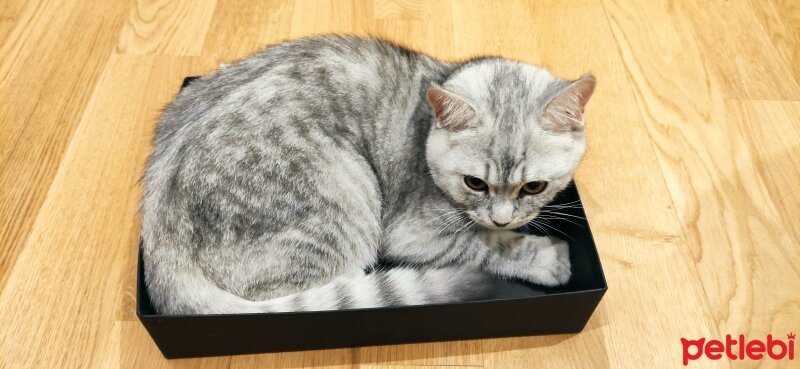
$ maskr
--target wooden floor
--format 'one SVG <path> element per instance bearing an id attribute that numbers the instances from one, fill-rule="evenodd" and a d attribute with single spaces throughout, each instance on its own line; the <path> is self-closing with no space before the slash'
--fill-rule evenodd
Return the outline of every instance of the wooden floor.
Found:
<path id="1" fill-rule="evenodd" d="M 0 12 L 0 364 L 4 368 L 428 368 L 682 368 L 680 338 L 723 338 L 728 334 L 758 338 L 800 331 L 800 2 L 793 0 L 668 1 L 622 0 L 461 1 L 387 0 L 361 1 L 162 0 L 132 1 L 3 0 Z M 581 334 L 165 361 L 134 314 L 135 267 L 141 175 L 159 110 L 174 96 L 183 77 L 212 71 L 219 63 L 242 57 L 266 45 L 297 37 L 330 32 L 379 35 L 445 59 L 458 60 L 481 54 L 497 54 L 545 66 L 561 76 L 574 78 L 591 69 L 600 86 L 588 110 L 590 148 L 577 177 L 611 288 L 586 328 Z M 799 358 L 794 361 L 700 361 L 689 364 L 696 368 L 798 368 Z"/>

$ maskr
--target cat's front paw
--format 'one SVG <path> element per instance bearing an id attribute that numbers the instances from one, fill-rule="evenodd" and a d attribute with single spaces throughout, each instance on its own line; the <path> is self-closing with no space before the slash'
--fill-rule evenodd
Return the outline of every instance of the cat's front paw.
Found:
<path id="1" fill-rule="evenodd" d="M 533 283 L 551 287 L 562 285 L 567 283 L 571 276 L 571 266 L 569 258 L 569 247 L 566 241 L 550 236 L 546 237 L 534 236 L 526 236 L 524 242 L 524 248 L 531 252 L 529 265 L 525 275 L 526 279 Z"/>

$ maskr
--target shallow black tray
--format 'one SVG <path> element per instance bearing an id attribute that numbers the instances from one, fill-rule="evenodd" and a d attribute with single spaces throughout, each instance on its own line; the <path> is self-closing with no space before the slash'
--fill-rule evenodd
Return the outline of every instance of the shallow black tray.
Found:
<path id="1" fill-rule="evenodd" d="M 144 272 L 140 253 L 138 269 L 137 296 L 137 315 L 165 357 L 174 358 L 239 354 L 450 340 L 580 332 L 585 325 L 607 289 L 599 257 L 582 207 L 559 209 L 569 221 L 550 221 L 550 225 L 557 230 L 553 235 L 569 240 L 573 277 L 566 286 L 550 289 L 519 283 L 497 282 L 494 295 L 483 301 L 446 304 L 316 312 L 166 316 L 155 314 L 144 284 Z M 572 185 L 557 197 L 553 204 L 565 204 L 580 200 L 576 187 Z"/>

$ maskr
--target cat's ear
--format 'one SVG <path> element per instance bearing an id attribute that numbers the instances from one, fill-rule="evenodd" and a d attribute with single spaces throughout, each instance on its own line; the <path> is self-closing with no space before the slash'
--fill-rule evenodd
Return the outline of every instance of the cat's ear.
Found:
<path id="1" fill-rule="evenodd" d="M 584 126 L 584 109 L 594 91 L 596 84 L 596 80 L 591 73 L 587 73 L 579 79 L 573 82 L 561 91 L 546 104 L 543 116 L 543 125 L 545 129 L 556 132 L 577 131 L 583 130 Z"/>
<path id="2" fill-rule="evenodd" d="M 468 102 L 459 96 L 433 83 L 426 93 L 427 100 L 435 115 L 436 119 L 437 127 L 446 129 L 450 131 L 458 131 L 463 129 L 477 126 L 478 120 L 475 110 Z"/>

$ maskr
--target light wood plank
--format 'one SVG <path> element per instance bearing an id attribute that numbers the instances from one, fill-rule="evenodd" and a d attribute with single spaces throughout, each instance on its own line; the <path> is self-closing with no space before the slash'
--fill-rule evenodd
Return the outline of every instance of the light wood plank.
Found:
<path id="1" fill-rule="evenodd" d="M 751 0 L 750 3 L 754 12 L 768 36 L 789 67 L 795 80 L 800 82 L 800 3 L 793 0 Z"/>
<path id="2" fill-rule="evenodd" d="M 206 33 L 209 27 L 217 0 L 137 0 L 135 4 L 131 7 L 127 21 L 121 32 L 116 52 L 124 54 L 191 55 L 197 55 L 202 51 Z"/>
<path id="3" fill-rule="evenodd" d="M 703 258 L 697 262 L 700 267 L 707 270 L 702 281 L 707 291 L 721 303 L 715 307 L 721 332 L 740 332 L 753 337 L 765 337 L 768 333 L 785 339 L 787 333 L 800 331 L 800 228 L 800 196 L 795 190 L 800 183 L 800 124 L 800 103 L 772 101 L 727 101 L 724 108 L 729 115 L 714 123 L 719 125 L 728 124 L 727 144 L 738 148 L 735 155 L 728 154 L 729 149 L 709 145 L 706 149 L 713 152 L 715 161 L 721 165 L 733 165 L 733 170 L 723 177 L 715 180 L 713 194 L 722 200 L 725 216 L 720 229 L 709 229 L 704 232 L 710 242 L 726 239 L 731 241 L 727 247 L 716 247 L 708 241 L 701 246 Z M 723 263 L 735 265 L 725 278 L 719 278 L 717 267 Z M 774 367 L 791 368 L 793 363 L 786 361 Z M 732 155 L 731 162 L 724 158 Z"/>
<path id="4" fill-rule="evenodd" d="M 539 44 L 540 35 L 535 34 L 530 30 L 536 13 L 545 14 L 540 12 L 539 7 L 535 1 L 519 2 L 507 2 L 502 6 L 478 0 L 457 1 L 452 4 L 453 22 L 453 35 L 456 58 L 463 59 L 479 56 L 501 56 L 517 58 L 522 61 L 534 64 L 541 64 L 537 50 L 542 50 Z M 505 33 L 511 30 L 516 33 L 521 32 L 524 36 L 507 37 Z"/>
<path id="5" fill-rule="evenodd" d="M 611 368 L 606 348 L 604 326 L 608 322 L 604 305 L 601 305 L 583 331 L 578 336 L 573 334 L 507 338 L 486 340 L 483 345 L 486 368 L 497 368 L 501 369 L 510 368 L 593 368 L 598 369 Z"/>
<path id="6" fill-rule="evenodd" d="M 481 340 L 468 340 L 461 341 L 382 346 L 366 347 L 357 350 L 357 362 L 364 364 L 387 365 L 435 365 L 458 366 L 482 366 L 484 362 L 483 355 L 483 345 Z"/>
<path id="7" fill-rule="evenodd" d="M 369 35 L 373 29 L 372 24 L 371 1 L 337 0 L 295 0 L 292 17 L 290 37 L 295 38 L 323 34 L 338 33 L 342 34 Z"/>
<path id="8" fill-rule="evenodd" d="M 796 241 L 800 241 L 800 204 L 800 192 L 794 190 L 800 182 L 800 163 L 797 159 L 800 154 L 800 124 L 786 124 L 800 122 L 800 102 L 766 101 L 745 100 L 741 102 L 741 113 L 739 121 L 739 128 L 748 148 L 752 151 L 755 169 L 763 180 L 763 184 L 768 192 L 767 199 L 775 208 L 776 212 L 773 216 L 779 217 L 783 227 L 778 227 L 790 231 Z M 785 249 L 792 250 L 789 245 Z"/>
<path id="9" fill-rule="evenodd" d="M 453 369 L 453 366 L 433 366 L 401 365 L 377 365 L 367 364 L 358 366 L 358 369 Z M 477 366 L 460 366 L 460 368 L 467 368 L 478 369 L 482 367 Z"/>
<path id="10" fill-rule="evenodd" d="M 791 75 L 791 70 L 760 25 L 753 9 L 747 1 L 734 1 L 713 0 L 700 2 L 692 1 L 683 1 L 675 4 L 674 11 L 691 24 L 691 30 L 700 46 L 708 69 L 722 85 L 725 96 L 758 99 L 800 99 L 800 85 Z"/>
<path id="11" fill-rule="evenodd" d="M 0 47 L 0 155 L 2 166 L 0 172 L 0 287 L 6 278 L 29 234 L 33 222 L 49 188 L 65 150 L 110 53 L 121 25 L 121 16 L 128 7 L 127 1 L 102 2 L 98 4 L 86 2 L 32 1 L 22 8 L 15 28 Z"/>
<path id="12" fill-rule="evenodd" d="M 33 6 L 36 2 L 19 0 L 8 0 L 3 3 L 3 7 L 0 10 L 0 45 L 2 45 L 10 35 L 13 30 L 17 28 L 17 24 L 21 19 L 22 15 L 26 13 L 26 8 Z"/>
<path id="13" fill-rule="evenodd" d="M 800 171 L 792 158 L 800 154 L 800 139 L 795 123 L 798 118 L 795 103 L 727 100 L 724 93 L 736 88 L 704 66 L 714 62 L 716 56 L 707 54 L 702 45 L 694 45 L 685 31 L 689 26 L 685 13 L 664 3 L 659 6 L 647 5 L 648 20 L 628 17 L 623 9 L 631 9 L 629 15 L 644 10 L 631 5 L 630 1 L 605 1 L 612 25 L 623 52 L 623 58 L 636 84 L 636 98 L 640 105 L 682 227 L 719 332 L 717 336 L 745 334 L 749 337 L 761 338 L 770 333 L 781 335 L 798 329 L 800 298 L 800 257 L 797 253 L 797 195 L 788 190 L 800 183 Z M 750 367 L 758 364 L 739 361 L 730 363 L 737 367 Z M 763 364 L 769 367 L 788 367 L 789 362 Z"/>
<path id="14" fill-rule="evenodd" d="M 130 293 L 138 240 L 137 210 L 141 191 L 138 183 L 150 146 L 151 134 L 158 107 L 172 98 L 183 74 L 187 72 L 186 65 L 163 59 L 114 57 L 110 60 L 98 83 L 35 222 L 30 235 L 10 274 L 0 297 L 0 356 L 14 368 L 43 367 L 88 368 L 109 360 L 105 356 L 116 351 L 115 342 L 126 341 L 113 337 L 115 322 L 133 313 L 120 311 L 132 307 L 123 296 Z M 126 89 L 119 88 L 119 81 L 126 81 Z"/>
<path id="15" fill-rule="evenodd" d="M 372 4 L 372 14 L 374 22 L 372 33 L 404 46 L 416 50 L 423 50 L 430 55 L 441 59 L 450 60 L 454 58 L 453 37 L 453 21 L 451 1 L 397 0 L 374 0 Z"/>
<path id="16" fill-rule="evenodd" d="M 289 0 L 279 1 L 218 0 L 218 2 L 206 41 L 202 55 L 216 62 L 227 62 L 245 57 L 266 46 L 287 40 L 290 36 L 290 30 L 294 5 L 294 1 Z"/>
<path id="17" fill-rule="evenodd" d="M 226 369 L 230 368 L 231 357 L 197 358 L 168 360 L 164 358 L 141 323 L 137 322 L 117 322 L 120 338 L 120 349 L 119 362 L 112 365 L 121 369 L 135 369 L 139 368 L 156 369 Z M 101 365 L 97 368 L 109 368 Z"/>
<path id="18" fill-rule="evenodd" d="M 319 368 L 320 369 L 352 369 L 356 367 L 353 349 L 334 349 L 330 350 L 321 350 L 253 355 L 237 356 L 232 358 L 231 369 L 259 369 L 263 368 L 288 369 Z"/>

